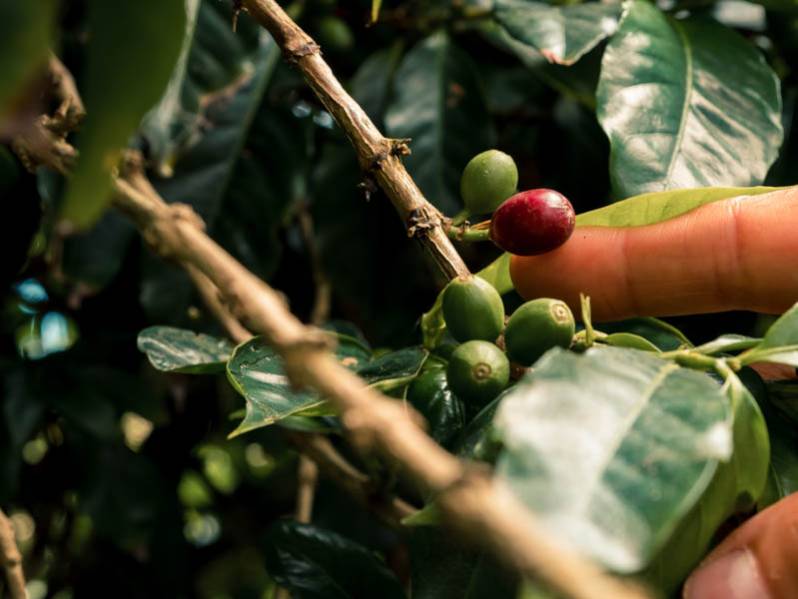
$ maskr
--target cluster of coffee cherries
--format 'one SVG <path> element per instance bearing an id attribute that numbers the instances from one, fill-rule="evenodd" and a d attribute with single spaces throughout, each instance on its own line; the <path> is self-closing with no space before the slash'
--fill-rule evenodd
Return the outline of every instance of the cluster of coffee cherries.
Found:
<path id="1" fill-rule="evenodd" d="M 459 344 L 450 357 L 447 370 L 447 380 L 452 391 L 462 399 L 472 404 L 483 405 L 495 398 L 510 383 L 511 363 L 523 367 L 530 366 L 554 346 L 570 347 L 575 330 L 574 317 L 568 305 L 558 299 L 540 298 L 524 303 L 507 318 L 501 296 L 493 286 L 476 275 L 454 279 L 444 291 L 442 302 L 443 316 L 449 332 Z M 498 150 L 489 150 L 474 157 L 465 168 L 461 181 L 461 193 L 467 215 L 491 215 L 489 223 L 489 238 L 502 249 L 516 255 L 538 255 L 554 250 L 565 242 L 573 232 L 575 221 L 574 208 L 563 195 L 551 189 L 534 189 L 517 192 L 518 170 L 512 157 Z"/>

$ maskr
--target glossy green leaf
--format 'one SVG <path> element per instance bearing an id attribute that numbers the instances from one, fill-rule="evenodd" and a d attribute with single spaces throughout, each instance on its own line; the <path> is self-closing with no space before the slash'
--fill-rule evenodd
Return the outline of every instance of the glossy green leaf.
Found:
<path id="1" fill-rule="evenodd" d="M 325 400 L 311 391 L 293 389 L 285 373 L 282 360 L 277 352 L 267 345 L 261 337 L 256 337 L 235 348 L 233 354 L 227 364 L 227 375 L 231 385 L 246 399 L 246 413 L 243 420 L 230 435 L 231 438 L 256 429 L 273 424 L 281 419 L 294 415 L 313 415 L 329 413 Z M 351 369 L 356 370 L 369 364 L 370 352 L 354 339 L 338 335 L 336 354 L 342 364 Z"/>
<path id="2" fill-rule="evenodd" d="M 608 345 L 615 347 L 620 347 L 652 352 L 659 353 L 660 349 L 653 343 L 644 337 L 628 332 L 620 332 L 607 335 L 602 341 Z"/>
<path id="3" fill-rule="evenodd" d="M 233 171 L 263 95 L 264 90 L 279 59 L 280 52 L 273 40 L 255 23 L 243 18 L 236 33 L 230 27 L 232 15 L 229 4 L 205 1 L 200 4 L 190 52 L 174 71 L 167 92 L 156 109 L 149 114 L 140 131 L 153 151 L 157 176 L 153 183 L 167 201 L 189 202 L 208 224 L 212 226 L 231 182 Z"/>
<path id="4" fill-rule="evenodd" d="M 252 19 L 240 18 L 236 33 L 231 30 L 232 4 L 204 0 L 200 4 L 190 50 L 184 62 L 178 63 L 166 93 L 157 108 L 149 113 L 140 131 L 153 155 L 154 171 L 151 178 L 157 190 L 167 201 L 187 203 L 203 218 L 212 236 L 254 273 L 263 278 L 271 276 L 280 258 L 282 248 L 276 239 L 276 230 L 283 222 L 285 210 L 304 189 L 296 180 L 304 180 L 306 128 L 284 110 L 258 109 L 278 64 L 280 52 L 270 36 Z M 181 270 L 164 264 L 160 258 L 148 252 L 142 257 L 144 277 L 142 301 L 150 320 L 180 322 L 174 315 L 183 315 L 194 295 L 194 285 Z"/>
<path id="5" fill-rule="evenodd" d="M 736 376 L 732 375 L 726 387 L 734 415 L 733 434 L 734 453 L 729 461 L 720 463 L 710 483 L 698 502 L 692 507 L 649 566 L 644 575 L 649 581 L 669 594 L 674 593 L 689 574 L 707 553 L 718 529 L 727 519 L 736 514 L 745 514 L 751 511 L 764 490 L 770 458 L 768 432 L 761 412 L 755 400 Z"/>
<path id="6" fill-rule="evenodd" d="M 551 62 L 566 65 L 571 65 L 603 40 L 611 35 L 616 31 L 621 13 L 621 4 L 607 4 L 599 2 L 558 6 L 531 0 L 497 0 L 495 4 L 495 18 L 513 38 L 536 49 Z"/>
<path id="7" fill-rule="evenodd" d="M 35 2 L 27 1 L 7 1 L 0 3 L 0 126 L 6 126 L 5 118 L 15 102 L 23 99 L 26 85 L 31 83 L 38 69 L 42 68 L 46 62 L 52 41 L 56 12 L 58 4 L 55 0 L 39 0 Z"/>
<path id="8" fill-rule="evenodd" d="M 646 352 L 616 348 L 594 348 L 579 356 L 561 349 L 548 352 L 504 398 L 494 423 L 505 445 L 497 464 L 497 472 L 536 514 L 541 523 L 569 544 L 617 572 L 629 573 L 641 570 L 664 544 L 710 483 L 720 460 L 728 460 L 732 451 L 732 425 L 729 401 L 709 376 L 683 368 Z"/>
<path id="9" fill-rule="evenodd" d="M 439 363 L 427 368 L 417 377 L 413 381 L 408 389 L 407 400 L 426 420 L 429 434 L 441 445 L 446 446 L 460 433 L 465 425 L 465 416 L 466 412 L 464 404 L 449 388 L 446 375 L 445 364 Z"/>
<path id="10" fill-rule="evenodd" d="M 92 0 L 89 4 L 89 22 L 91 33 L 83 94 L 88 115 L 77 142 L 80 157 L 69 183 L 62 211 L 62 217 L 78 228 L 86 228 L 99 218 L 111 197 L 111 171 L 116 165 L 122 150 L 146 113 L 163 94 L 180 52 L 186 19 L 185 0 L 122 0 L 115 2 Z"/>
<path id="11" fill-rule="evenodd" d="M 233 345 L 226 340 L 178 328 L 162 326 L 155 326 L 144 329 L 139 333 L 137 341 L 138 349 L 146 354 L 153 367 L 160 371 L 199 374 L 222 372 L 233 351 Z"/>
<path id="12" fill-rule="evenodd" d="M 243 420 L 229 436 L 233 437 L 258 428 L 270 425 L 292 415 L 321 415 L 333 413 L 325 400 L 314 392 L 293 389 L 285 375 L 282 360 L 273 349 L 266 345 L 261 338 L 257 337 L 237 347 L 227 365 L 228 378 L 232 385 L 246 399 L 246 413 Z M 338 334 L 336 355 L 342 364 L 355 372 L 369 384 L 378 387 L 386 393 L 402 391 L 414 379 L 429 354 L 420 348 L 407 348 L 372 359 L 370 351 L 354 338 Z"/>
<path id="13" fill-rule="evenodd" d="M 386 393 L 405 389 L 407 385 L 415 379 L 429 355 L 427 351 L 419 347 L 410 347 L 385 354 L 363 365 L 356 368 L 356 373 L 369 384 L 379 388 Z"/>
<path id="14" fill-rule="evenodd" d="M 269 574 L 282 586 L 290 590 L 293 597 L 300 599 L 358 599 L 366 597 L 378 597 L 388 599 L 405 599 L 405 593 L 400 583 L 385 563 L 369 549 L 335 532 L 320 527 L 283 520 L 274 524 L 267 535 L 264 556 Z"/>
<path id="15" fill-rule="evenodd" d="M 646 0 L 635 0 L 628 5 L 621 26 L 605 50 L 597 96 L 597 115 L 611 142 L 611 173 L 616 194 L 625 197 L 645 192 L 690 187 L 721 185 L 748 186 L 760 184 L 777 155 L 783 138 L 779 81 L 759 50 L 732 30 L 700 16 L 677 21 Z"/>
<path id="16" fill-rule="evenodd" d="M 798 367 L 798 304 L 796 304 L 782 315 L 768 330 L 760 343 L 739 357 L 745 365 L 757 362 L 768 362 L 785 364 Z"/>
<path id="17" fill-rule="evenodd" d="M 459 184 L 462 169 L 474 155 L 492 146 L 494 134 L 476 72 L 469 57 L 443 32 L 438 32 L 418 43 L 404 58 L 396 74 L 396 80 L 401 82 L 389 107 L 385 120 L 388 133 L 394 138 L 411 138 L 410 148 L 412 153 L 403 160 L 411 174 L 429 201 L 446 213 L 453 214 L 460 209 Z"/>
<path id="18" fill-rule="evenodd" d="M 712 341 L 700 345 L 695 348 L 696 351 L 709 355 L 723 353 L 737 352 L 748 349 L 757 345 L 762 340 L 760 339 L 738 334 L 725 334 Z"/>

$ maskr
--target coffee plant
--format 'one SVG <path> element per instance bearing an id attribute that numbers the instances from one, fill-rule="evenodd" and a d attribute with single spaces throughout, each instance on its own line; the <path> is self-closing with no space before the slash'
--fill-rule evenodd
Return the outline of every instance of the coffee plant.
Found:
<path id="1" fill-rule="evenodd" d="M 730 532 L 798 491 L 798 289 L 793 266 L 798 208 L 793 165 L 798 158 L 798 4 L 793 0 L 292 0 L 0 0 L 0 188 L 7 212 L 3 222 L 0 443 L 0 597 L 75 599 L 90 597 L 521 599 L 560 597 L 681 597 L 686 579 Z M 798 582 L 763 573 L 773 597 L 798 596 Z M 768 550 L 798 572 L 798 554 L 775 544 Z"/>

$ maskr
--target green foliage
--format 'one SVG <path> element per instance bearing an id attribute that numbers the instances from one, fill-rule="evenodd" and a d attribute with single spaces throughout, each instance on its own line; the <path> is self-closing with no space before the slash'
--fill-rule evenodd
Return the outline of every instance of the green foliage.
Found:
<path id="1" fill-rule="evenodd" d="M 234 349 L 180 267 L 153 255 L 122 215 L 106 211 L 91 230 L 63 239 L 55 225 L 60 210 L 79 225 L 95 220 L 108 198 L 110 168 L 126 144 L 144 151 L 150 180 L 168 201 L 187 203 L 204 219 L 209 235 L 253 272 L 284 292 L 293 312 L 310 322 L 317 283 L 331 283 L 330 314 L 339 360 L 372 386 L 422 413 L 432 437 L 462 458 L 493 469 L 531 506 L 558 541 L 574 544 L 617 572 L 642 574 L 661 593 L 675 592 L 727 517 L 741 517 L 798 489 L 798 383 L 761 380 L 741 365 L 763 361 L 798 366 L 796 307 L 771 324 L 740 313 L 672 319 L 638 318 L 577 331 L 571 350 L 547 353 L 524 377 L 519 371 L 477 402 L 446 373 L 462 353 L 443 316 L 441 282 L 397 222 L 395 211 L 362 173 L 348 140 L 273 41 L 245 12 L 233 33 L 231 1 L 108 2 L 62 3 L 54 32 L 55 3 L 3 3 L 0 102 L 4 134 L 58 103 L 32 87 L 37 68 L 53 50 L 75 75 L 90 113 L 83 129 L 68 137 L 82 152 L 72 180 L 44 170 L 30 176 L 9 151 L 0 149 L 0 188 L 9 213 L 3 233 L 16 249 L 4 261 L 3 280 L 17 282 L 4 297 L 0 359 L 0 501 L 20 525 L 26 572 L 54 597 L 102 596 L 124 579 L 131 596 L 271 597 L 277 584 L 299 597 L 507 598 L 549 596 L 534 580 L 524 585 L 487 555 L 449 536 L 436 501 L 398 475 L 395 462 L 353 451 L 325 397 L 289 385 L 279 356 L 257 337 Z M 336 75 L 383 132 L 408 141 L 412 154 L 402 158 L 423 192 L 449 218 L 461 212 L 460 174 L 471 158 L 493 146 L 515 160 L 520 189 L 555 188 L 574 202 L 578 226 L 625 227 L 652 225 L 726 198 L 767 193 L 793 183 L 798 153 L 795 1 L 764 0 L 750 12 L 732 14 L 726 0 L 692 3 L 539 2 L 532 0 L 398 2 L 309 0 L 284 6 L 317 41 Z M 322 475 L 309 526 L 283 519 L 295 510 L 297 455 L 286 439 L 321 434 L 368 478 L 375 507 L 390 492 L 421 508 L 397 535 Z M 508 315 L 522 306 L 509 278 L 509 257 L 489 244 L 457 244 L 468 265 L 499 292 Z M 499 362 L 507 361 L 498 346 L 486 343 Z M 537 324 L 523 336 L 540 338 Z M 465 325 L 486 324 L 472 314 Z"/>
<path id="2" fill-rule="evenodd" d="M 497 472 L 552 531 L 572 545 L 615 571 L 630 573 L 644 569 L 710 483 L 719 463 L 732 456 L 732 421 L 730 407 L 719 386 L 708 377 L 636 350 L 613 348 L 591 349 L 581 358 L 558 348 L 546 354 L 529 374 L 505 395 L 495 422 L 505 447 L 497 463 Z"/>
<path id="3" fill-rule="evenodd" d="M 597 97 L 597 115 L 611 142 L 611 173 L 617 194 L 621 197 L 673 188 L 728 185 L 749 186 L 761 183 L 777 155 L 782 140 L 781 99 L 778 78 L 757 49 L 729 29 L 700 17 L 678 20 L 666 15 L 645 0 L 635 0 L 628 4 L 620 29 L 610 41 L 603 58 Z M 726 80 L 730 76 L 749 94 L 730 93 L 713 82 Z"/>
<path id="4" fill-rule="evenodd" d="M 85 229 L 99 218 L 108 202 L 112 187 L 111 174 L 120 157 L 120 151 L 135 132 L 143 116 L 158 100 L 163 93 L 179 54 L 183 37 L 174 33 L 183 31 L 186 20 L 184 2 L 180 0 L 127 0 L 111 3 L 99 0 L 89 2 L 89 25 L 92 36 L 86 69 L 86 78 L 83 94 L 88 115 L 78 143 L 81 154 L 64 201 L 62 216 L 76 227 Z M 146 44 L 139 43 L 141 39 L 147 40 Z"/>
<path id="5" fill-rule="evenodd" d="M 265 559 L 270 572 L 279 584 L 289 589 L 296 597 L 312 599 L 352 599 L 369 596 L 378 588 L 380 596 L 389 599 L 400 599 L 405 597 L 404 591 L 393 573 L 367 548 L 334 532 L 314 526 L 283 521 L 276 524 L 267 534 Z"/>
<path id="6" fill-rule="evenodd" d="M 407 167 L 420 188 L 434 205 L 448 213 L 456 212 L 460 205 L 457 194 L 461 172 L 470 158 L 477 153 L 493 145 L 493 129 L 487 114 L 481 89 L 475 68 L 470 59 L 445 32 L 437 32 L 419 43 L 409 51 L 399 67 L 395 78 L 402 83 L 396 90 L 395 100 L 390 104 L 385 123 L 392 137 L 413 139 L 412 153 L 406 160 Z"/>

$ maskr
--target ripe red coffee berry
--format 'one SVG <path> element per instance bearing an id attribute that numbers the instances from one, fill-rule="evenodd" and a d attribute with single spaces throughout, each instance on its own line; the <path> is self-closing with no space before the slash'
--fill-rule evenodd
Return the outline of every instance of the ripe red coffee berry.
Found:
<path id="1" fill-rule="evenodd" d="M 502 249 L 513 254 L 525 256 L 541 254 L 555 249 L 564 243 L 572 234 L 575 224 L 575 213 L 568 199 L 557 191 L 543 188 L 519 192 L 508 199 L 494 212 L 490 225 L 490 239 Z"/>

